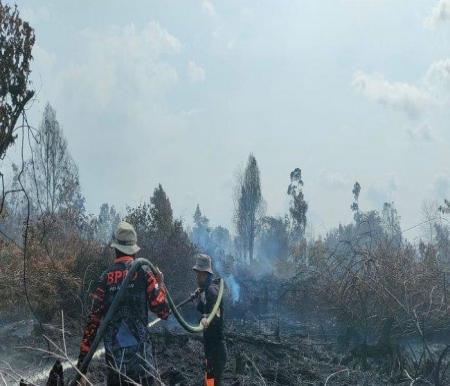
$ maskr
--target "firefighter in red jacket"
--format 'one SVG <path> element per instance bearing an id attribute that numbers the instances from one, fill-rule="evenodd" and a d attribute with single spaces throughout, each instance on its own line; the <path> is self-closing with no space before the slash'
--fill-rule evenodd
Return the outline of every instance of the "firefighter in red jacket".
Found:
<path id="1" fill-rule="evenodd" d="M 148 386 L 153 384 L 156 373 L 149 330 L 147 329 L 149 309 L 161 319 L 167 319 L 169 312 L 162 274 L 155 277 L 147 267 L 142 267 L 135 275 L 128 286 L 125 297 L 108 326 L 104 336 L 105 356 L 107 367 L 107 386 L 140 384 Z M 80 366 L 85 356 L 89 351 L 103 316 L 105 315 L 130 267 L 136 254 L 140 249 L 137 245 L 137 235 L 132 225 L 126 222 L 121 222 L 115 232 L 111 246 L 115 249 L 116 257 L 113 265 L 100 276 L 96 289 L 92 295 L 93 304 L 83 336 L 80 347 L 78 366 Z"/>

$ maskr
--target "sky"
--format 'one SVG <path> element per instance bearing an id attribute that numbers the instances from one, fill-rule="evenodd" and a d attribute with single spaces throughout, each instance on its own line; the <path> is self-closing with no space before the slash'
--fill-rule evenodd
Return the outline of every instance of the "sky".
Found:
<path id="1" fill-rule="evenodd" d="M 100 205 L 106 201 L 121 210 L 147 200 L 158 183 L 162 184 L 170 199 L 176 216 L 190 225 L 197 202 L 213 225 L 232 226 L 234 187 L 237 173 L 244 167 L 250 153 L 254 154 L 259 164 L 267 215 L 284 215 L 288 209 L 287 189 L 290 171 L 301 167 L 312 233 L 323 234 L 339 224 L 351 221 L 352 186 L 356 180 L 361 184 L 360 206 L 362 210 L 381 209 L 384 202 L 394 202 L 399 211 L 404 230 L 422 221 L 424 202 L 440 202 L 450 195 L 450 0 L 284 0 L 280 1 L 206 0 L 127 1 L 103 0 L 21 0 L 16 2 L 22 15 L 36 30 L 32 80 L 38 95 L 28 113 L 31 123 L 37 126 L 47 101 L 54 107 L 78 169 L 89 212 L 97 213 Z"/>

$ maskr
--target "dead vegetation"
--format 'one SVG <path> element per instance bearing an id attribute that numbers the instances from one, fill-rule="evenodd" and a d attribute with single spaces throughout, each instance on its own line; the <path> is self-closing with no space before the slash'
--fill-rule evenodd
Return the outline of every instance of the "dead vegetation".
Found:
<path id="1" fill-rule="evenodd" d="M 228 350 L 228 362 L 224 379 L 226 385 L 297 385 L 301 384 L 318 385 L 359 384 L 374 385 L 384 384 L 384 380 L 379 376 L 340 364 L 339 354 L 333 353 L 331 344 L 324 344 L 306 337 L 294 336 L 283 336 L 277 340 L 275 336 L 256 334 L 250 331 L 242 332 L 228 331 L 226 335 Z M 158 376 L 164 385 L 198 385 L 203 376 L 203 348 L 200 336 L 163 329 L 154 332 L 153 339 Z M 89 382 L 93 385 L 102 384 L 103 358 L 97 358 L 93 362 L 88 375 Z M 21 371 L 3 364 L 0 369 L 5 378 L 18 380 Z M 57 340 L 52 341 L 53 355 L 63 361 L 71 356 L 64 352 L 64 345 L 59 338 L 60 347 L 53 345 Z M 26 351 L 30 357 L 36 359 L 39 353 L 24 344 L 26 340 L 15 340 L 15 344 L 22 343 L 21 349 Z M 64 376 L 66 380 L 70 379 L 74 370 L 69 367 Z M 43 384 L 47 379 L 37 379 L 35 384 Z M 67 334 L 67 346 L 74 339 Z M 47 361 L 47 368 L 51 368 L 51 361 Z M 6 343 L 4 337 L 1 343 Z"/>

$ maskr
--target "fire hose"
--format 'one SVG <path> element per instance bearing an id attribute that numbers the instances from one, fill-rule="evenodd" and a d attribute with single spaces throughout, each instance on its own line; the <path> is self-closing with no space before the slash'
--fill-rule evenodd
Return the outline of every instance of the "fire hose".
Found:
<path id="1" fill-rule="evenodd" d="M 137 258 L 132 264 L 128 272 L 121 285 L 119 290 L 101 323 L 94 340 L 91 345 L 90 351 L 86 354 L 74 378 L 69 384 L 69 386 L 76 386 L 81 377 L 85 374 L 99 344 L 105 332 L 108 325 L 119 306 L 121 301 L 125 294 L 129 283 L 135 272 L 140 268 L 145 265 L 149 267 L 154 275 L 158 275 L 160 272 L 150 261 L 144 258 Z M 201 332 L 205 329 L 201 323 L 195 326 L 188 323 L 183 317 L 178 310 L 178 306 L 173 301 L 168 290 L 167 290 L 166 295 L 168 304 L 174 316 L 180 325 L 187 331 L 191 333 L 197 333 Z M 208 325 L 211 322 L 217 313 L 223 296 L 224 288 L 224 283 L 222 278 L 220 281 L 218 296 L 211 312 L 207 318 Z M 187 303 L 186 300 L 183 304 Z"/>

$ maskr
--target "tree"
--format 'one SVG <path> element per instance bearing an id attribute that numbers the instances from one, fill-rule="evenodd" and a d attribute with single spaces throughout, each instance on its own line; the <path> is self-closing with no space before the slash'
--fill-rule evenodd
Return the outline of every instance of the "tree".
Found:
<path id="1" fill-rule="evenodd" d="M 303 183 L 300 168 L 296 168 L 291 172 L 290 177 L 290 182 L 287 193 L 291 198 L 290 206 L 289 211 L 291 219 L 291 231 L 292 235 L 296 240 L 301 239 L 304 235 L 305 230 L 307 222 L 307 218 L 306 216 L 308 208 L 308 205 L 304 199 L 303 190 L 302 192 Z"/>
<path id="2" fill-rule="evenodd" d="M 151 237 L 152 219 L 150 211 L 151 205 L 146 202 L 135 207 L 127 207 L 127 215 L 125 220 L 133 225 L 136 231 L 138 237 L 138 241 L 141 246 L 145 248 L 146 246 L 145 244 Z"/>
<path id="3" fill-rule="evenodd" d="M 250 154 L 246 168 L 238 184 L 238 196 L 237 200 L 235 220 L 238 236 L 242 241 L 245 253 L 247 253 L 251 263 L 254 258 L 254 245 L 256 234 L 258 217 L 262 208 L 262 198 L 260 178 L 260 174 L 256 159 L 252 154 Z"/>
<path id="4" fill-rule="evenodd" d="M 200 251 L 208 254 L 216 258 L 221 258 L 232 252 L 232 242 L 229 230 L 224 227 L 220 226 L 212 228 L 209 225 L 209 219 L 203 215 L 198 204 L 193 216 L 194 222 L 194 226 L 192 230 L 191 239 L 194 245 L 198 247 Z"/>
<path id="5" fill-rule="evenodd" d="M 207 217 L 203 216 L 199 206 L 199 204 L 198 203 L 193 217 L 194 221 L 194 225 L 197 227 L 206 227 L 206 229 L 209 225 L 209 220 Z"/>
<path id="6" fill-rule="evenodd" d="M 194 226 L 192 232 L 192 240 L 193 244 L 197 246 L 201 251 L 206 253 L 210 253 L 209 248 L 210 241 L 209 236 L 210 229 L 209 228 L 209 220 L 207 217 L 203 216 L 201 211 L 199 205 L 197 205 L 193 218 L 194 222 Z"/>
<path id="7" fill-rule="evenodd" d="M 429 244 L 433 244 L 436 240 L 435 241 L 436 232 L 435 225 L 437 221 L 441 219 L 441 214 L 446 212 L 442 212 L 442 207 L 440 207 L 436 201 L 424 201 L 421 208 L 423 220 L 421 226 L 421 232 L 423 236 Z"/>
<path id="8" fill-rule="evenodd" d="M 15 133 L 17 121 L 24 111 L 26 105 L 34 95 L 34 91 L 30 89 L 30 85 L 29 76 L 31 72 L 32 50 L 35 40 L 34 31 L 29 24 L 20 18 L 17 6 L 13 8 L 0 2 L 0 89 L 0 159 L 3 158 L 9 146 L 14 143 L 17 135 Z"/>
<path id="9" fill-rule="evenodd" d="M 152 220 L 151 232 L 153 241 L 152 246 L 156 255 L 160 255 L 164 253 L 164 248 L 170 235 L 173 230 L 174 223 L 173 220 L 173 213 L 169 199 L 160 183 L 154 191 L 153 195 L 150 199 L 151 206 L 150 209 L 150 213 Z"/>
<path id="10" fill-rule="evenodd" d="M 95 238 L 103 244 L 107 244 L 112 240 L 112 235 L 120 221 L 120 216 L 115 209 L 114 206 L 109 206 L 107 203 L 101 204 L 99 216 L 95 218 L 92 225 L 94 228 Z"/>
<path id="11" fill-rule="evenodd" d="M 138 244 L 142 249 L 139 254 L 148 258 L 164 272 L 171 291 L 180 297 L 193 288 L 186 277 L 186 272 L 190 272 L 193 264 L 192 258 L 195 252 L 195 248 L 191 243 L 184 229 L 181 221 L 173 219 L 173 213 L 170 202 L 162 186 L 158 185 L 150 199 L 150 202 L 142 204 L 135 208 L 127 208 L 128 214 L 125 220 L 134 225 L 138 238 Z"/>
<path id="12" fill-rule="evenodd" d="M 357 221 L 359 213 L 359 203 L 358 203 L 360 191 L 361 191 L 361 186 L 358 181 L 356 181 L 352 190 L 353 196 L 354 196 L 354 200 L 350 207 L 351 209 L 354 213 L 354 217 L 355 221 Z"/>
<path id="13" fill-rule="evenodd" d="M 128 214 L 125 220 L 134 225 L 138 235 L 138 239 L 142 247 L 153 257 L 162 256 L 164 253 L 164 248 L 173 230 L 173 214 L 170 202 L 160 183 L 155 189 L 149 203 L 144 203 L 135 208 L 127 208 Z"/>
<path id="14" fill-rule="evenodd" d="M 220 226 L 216 226 L 218 227 L 213 228 L 210 233 L 210 237 L 211 241 L 215 247 L 215 248 L 219 250 L 222 255 L 226 254 L 230 254 L 232 251 L 232 241 L 230 233 L 227 228 Z"/>
<path id="15" fill-rule="evenodd" d="M 435 236 L 436 241 L 436 245 L 438 258 L 439 262 L 443 264 L 448 268 L 450 265 L 450 228 L 447 224 L 439 223 L 435 223 L 436 238 Z"/>
<path id="16" fill-rule="evenodd" d="M 265 216 L 260 220 L 259 238 L 259 249 L 258 256 L 271 264 L 273 264 L 278 261 L 282 261 L 287 259 L 289 252 L 289 241 L 288 224 L 286 220 L 280 217 Z"/>
<path id="17" fill-rule="evenodd" d="M 61 128 L 56 118 L 56 113 L 49 103 L 47 104 L 44 112 L 42 121 L 40 125 L 38 140 L 32 149 L 32 158 L 29 163 L 29 175 L 31 182 L 34 186 L 33 192 L 34 198 L 33 206 L 43 214 L 48 214 L 52 215 L 64 209 L 75 209 L 80 211 L 84 211 L 84 200 L 81 195 L 79 182 L 78 169 L 70 154 Z"/>
<path id="18" fill-rule="evenodd" d="M 398 246 L 402 240 L 402 233 L 400 223 L 400 217 L 395 207 L 393 202 L 389 203 L 385 201 L 383 208 L 381 216 L 383 228 L 385 233 L 389 240 L 395 241 Z"/>
<path id="19" fill-rule="evenodd" d="M 446 199 L 444 199 L 444 204 L 440 206 L 439 206 L 438 210 L 442 213 L 445 214 L 449 214 L 450 212 L 450 201 Z"/>

